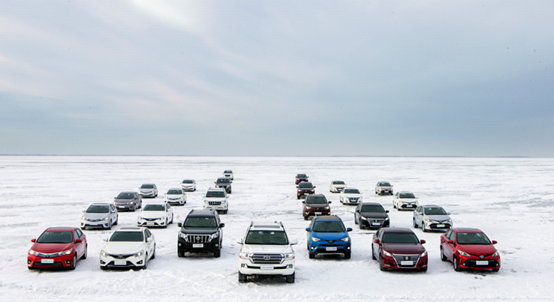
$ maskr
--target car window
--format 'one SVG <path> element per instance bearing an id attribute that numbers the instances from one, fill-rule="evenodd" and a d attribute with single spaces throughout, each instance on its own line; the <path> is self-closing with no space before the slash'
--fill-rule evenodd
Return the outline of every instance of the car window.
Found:
<path id="1" fill-rule="evenodd" d="M 144 207 L 143 211 L 165 211 L 165 206 L 162 204 L 148 204 Z"/>
<path id="2" fill-rule="evenodd" d="M 245 240 L 245 244 L 256 244 L 281 245 L 288 244 L 288 239 L 286 233 L 283 231 L 252 231 L 252 230 L 248 232 Z"/>
<path id="3" fill-rule="evenodd" d="M 403 233 L 387 232 L 383 234 L 383 237 L 382 242 L 385 243 L 419 243 L 419 241 L 416 235 L 412 233 Z"/>
<path id="4" fill-rule="evenodd" d="M 142 231 L 117 231 L 112 234 L 112 235 L 109 240 L 109 241 L 120 242 L 139 242 L 144 241 L 144 236 Z"/>
<path id="5" fill-rule="evenodd" d="M 342 191 L 345 193 L 357 194 L 361 194 L 360 193 L 358 189 L 346 189 Z"/>
<path id="6" fill-rule="evenodd" d="M 176 189 L 172 189 L 168 190 L 167 194 L 183 194 L 182 190 L 178 189 L 180 190 Z"/>
<path id="7" fill-rule="evenodd" d="M 323 196 L 309 196 L 306 201 L 306 203 L 311 204 L 327 204 L 327 199 Z"/>
<path id="8" fill-rule="evenodd" d="M 133 199 L 134 195 L 134 193 L 121 193 L 115 198 L 120 199 Z"/>
<path id="9" fill-rule="evenodd" d="M 344 225 L 341 221 L 332 221 L 326 220 L 328 221 L 323 220 L 325 221 L 318 221 L 314 222 L 314 225 L 312 230 L 315 232 L 344 232 L 346 231 Z"/>
<path id="10" fill-rule="evenodd" d="M 208 191 L 206 195 L 206 197 L 225 197 L 225 193 L 221 191 Z"/>
<path id="11" fill-rule="evenodd" d="M 439 207 L 425 207 L 424 210 L 425 214 L 428 215 L 447 215 L 446 211 L 443 208 Z"/>
<path id="12" fill-rule="evenodd" d="M 81 238 L 83 234 L 81 230 L 80 229 L 76 229 L 77 237 L 77 238 Z"/>
<path id="13" fill-rule="evenodd" d="M 302 182 L 299 184 L 299 188 L 313 188 L 313 184 L 308 182 Z"/>
<path id="14" fill-rule="evenodd" d="M 109 206 L 107 205 L 91 205 L 87 208 L 86 213 L 109 213 Z"/>
<path id="15" fill-rule="evenodd" d="M 415 195 L 413 193 L 400 193 L 400 198 L 413 198 L 411 199 L 415 198 Z"/>
<path id="16" fill-rule="evenodd" d="M 70 231 L 64 231 L 58 232 L 46 231 L 38 238 L 36 242 L 41 243 L 71 243 L 73 240 L 72 232 Z"/>
<path id="17" fill-rule="evenodd" d="M 213 217 L 187 217 L 184 223 L 184 227 L 195 227 L 204 228 L 204 227 L 208 228 L 212 228 L 217 227 L 217 222 L 215 218 Z"/>
<path id="18" fill-rule="evenodd" d="M 457 235 L 457 243 L 462 245 L 466 244 L 473 245 L 486 245 L 491 244 L 491 243 L 484 233 L 474 232 L 459 232 Z"/>
<path id="19" fill-rule="evenodd" d="M 386 213 L 385 212 L 384 208 L 380 205 L 363 205 L 361 211 L 364 212 L 382 213 Z"/>

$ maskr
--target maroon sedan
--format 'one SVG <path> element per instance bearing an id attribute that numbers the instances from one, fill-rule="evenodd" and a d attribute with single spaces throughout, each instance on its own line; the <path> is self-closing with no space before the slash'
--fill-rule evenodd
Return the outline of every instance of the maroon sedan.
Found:
<path id="1" fill-rule="evenodd" d="M 53 227 L 47 229 L 40 235 L 38 239 L 31 239 L 34 243 L 28 253 L 28 257 L 27 264 L 29 269 L 53 267 L 75 269 L 76 263 L 79 259 L 86 259 L 87 255 L 87 243 L 86 236 L 79 228 L 73 227 Z"/>
<path id="2" fill-rule="evenodd" d="M 496 272 L 500 269 L 500 256 L 494 245 L 497 241 L 489 239 L 481 230 L 473 228 L 454 228 L 440 236 L 440 244 L 441 260 L 446 261 L 452 261 L 455 272 L 464 269 L 489 269 Z"/>
<path id="3" fill-rule="evenodd" d="M 427 271 L 428 257 L 426 250 L 422 245 L 426 240 L 419 240 L 412 230 L 407 228 L 381 228 L 373 235 L 372 252 L 372 258 L 379 261 L 381 271 L 392 269 L 402 269 Z"/>

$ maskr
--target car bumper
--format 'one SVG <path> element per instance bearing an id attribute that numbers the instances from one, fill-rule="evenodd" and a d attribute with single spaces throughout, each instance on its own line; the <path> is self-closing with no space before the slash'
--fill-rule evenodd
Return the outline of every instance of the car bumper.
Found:
<path id="1" fill-rule="evenodd" d="M 165 199 L 165 203 L 166 202 L 170 204 L 185 204 L 186 202 L 186 200 L 182 199 Z"/>
<path id="2" fill-rule="evenodd" d="M 86 221 L 81 221 L 81 229 L 90 228 L 105 228 L 105 229 L 109 228 L 109 220 L 104 220 L 96 222 Z"/>
<path id="3" fill-rule="evenodd" d="M 378 229 L 382 227 L 389 227 L 390 225 L 390 220 L 378 220 L 369 218 L 365 220 L 361 218 L 360 222 L 361 226 L 365 228 L 376 229 Z"/>
<path id="4" fill-rule="evenodd" d="M 194 243 L 188 242 L 183 239 L 179 236 L 178 243 L 178 248 L 179 252 L 214 252 L 221 249 L 218 238 L 212 240 L 212 241 L 204 243 Z"/>
<path id="5" fill-rule="evenodd" d="M 398 209 L 403 210 L 414 210 L 416 209 L 418 205 L 416 204 L 411 204 L 401 203 L 400 205 L 399 203 Z"/>
<path id="6" fill-rule="evenodd" d="M 445 223 L 431 222 L 433 223 L 424 222 L 422 228 L 424 228 L 426 230 L 447 230 L 453 227 L 452 223 Z"/>
<path id="7" fill-rule="evenodd" d="M 319 254 L 342 254 L 346 255 L 351 253 L 351 245 L 350 243 L 341 245 L 331 244 L 322 244 L 314 245 L 312 241 L 312 243 L 309 247 L 309 251 L 312 253 Z"/>
<path id="8" fill-rule="evenodd" d="M 398 255 L 390 256 L 382 255 L 383 263 L 383 267 L 386 269 L 412 270 L 426 270 L 428 263 L 428 255 L 423 256 L 415 255 Z M 403 262 L 407 260 L 401 260 L 407 256 L 411 258 L 411 263 Z"/>
<path id="9" fill-rule="evenodd" d="M 487 269 L 487 270 L 494 269 L 499 269 L 501 266 L 500 257 L 489 257 L 482 259 L 478 257 L 474 256 L 466 257 L 458 255 L 459 259 L 458 266 L 463 269 L 470 269 L 474 270 Z"/>
<path id="10" fill-rule="evenodd" d="M 228 210 L 228 206 L 227 204 L 217 205 L 210 205 L 204 204 L 203 207 L 204 210 L 215 210 L 219 212 L 220 211 L 226 211 Z"/>
<path id="11" fill-rule="evenodd" d="M 152 198 L 156 196 L 157 194 L 154 192 L 139 192 L 139 194 L 143 197 L 152 197 Z"/>
<path id="12" fill-rule="evenodd" d="M 140 227 L 164 227 L 168 224 L 166 224 L 166 219 L 162 218 L 154 220 L 137 220 L 137 226 Z"/>
<path id="13" fill-rule="evenodd" d="M 393 193 L 392 189 L 379 189 L 378 192 L 379 195 L 382 195 L 387 194 L 392 195 Z"/>
<path id="14" fill-rule="evenodd" d="M 49 258 L 41 257 L 28 254 L 27 265 L 30 268 L 42 268 L 55 267 L 62 268 L 71 267 L 73 259 L 73 254 L 65 255 L 57 257 Z"/>
<path id="15" fill-rule="evenodd" d="M 341 191 L 345 188 L 343 187 L 333 187 L 335 188 L 331 188 L 330 191 L 330 192 L 334 193 L 338 193 L 343 192 Z"/>
<path id="16" fill-rule="evenodd" d="M 188 192 L 192 192 L 196 190 L 196 187 L 192 186 L 182 186 L 182 188 L 183 190 Z"/>
<path id="17" fill-rule="evenodd" d="M 295 271 L 295 264 L 294 260 L 287 260 L 282 263 L 278 264 L 254 264 L 248 260 L 239 260 L 239 272 L 245 275 L 292 275 Z"/>
<path id="18" fill-rule="evenodd" d="M 146 259 L 145 255 L 138 257 L 134 256 L 122 257 L 115 257 L 110 255 L 104 256 L 101 255 L 99 261 L 100 259 L 100 266 L 106 268 L 131 268 L 140 267 L 144 266 Z"/>
<path id="19" fill-rule="evenodd" d="M 330 209 L 325 210 L 323 209 L 319 209 L 315 210 L 305 210 L 303 214 L 305 218 L 310 216 L 331 215 L 331 213 Z"/>
<path id="20" fill-rule="evenodd" d="M 134 211 L 136 205 L 134 204 L 114 204 L 114 207 L 119 211 Z"/>

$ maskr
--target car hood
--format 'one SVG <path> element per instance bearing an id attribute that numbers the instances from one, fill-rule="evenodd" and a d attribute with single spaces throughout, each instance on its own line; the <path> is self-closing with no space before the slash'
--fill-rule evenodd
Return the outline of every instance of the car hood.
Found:
<path id="1" fill-rule="evenodd" d="M 252 245 L 244 244 L 241 249 L 241 252 L 248 253 L 274 253 L 278 254 L 283 253 L 289 253 L 293 252 L 293 251 L 290 245 Z"/>
<path id="2" fill-rule="evenodd" d="M 398 198 L 398 200 L 402 202 L 413 203 L 418 202 L 418 199 L 410 198 Z"/>
<path id="3" fill-rule="evenodd" d="M 344 193 L 343 196 L 350 198 L 357 198 L 361 197 L 361 194 L 353 193 Z"/>
<path id="4" fill-rule="evenodd" d="M 223 197 L 219 198 L 219 197 L 217 198 L 204 198 L 205 203 L 206 202 L 213 201 L 222 201 L 222 202 L 226 200 L 227 199 Z"/>
<path id="5" fill-rule="evenodd" d="M 165 211 L 142 211 L 139 216 L 145 218 L 159 218 L 167 216 Z"/>
<path id="6" fill-rule="evenodd" d="M 108 242 L 103 248 L 104 251 L 111 254 L 130 254 L 139 252 L 141 250 L 145 249 L 144 242 Z"/>
<path id="7" fill-rule="evenodd" d="M 182 233 L 189 234 L 212 234 L 218 231 L 216 230 L 218 229 L 210 228 L 192 228 L 188 227 L 186 228 L 182 228 L 181 231 Z"/>
<path id="8" fill-rule="evenodd" d="M 442 221 L 450 219 L 450 216 L 448 215 L 425 215 L 425 217 L 431 219 L 431 220 Z"/>
<path id="9" fill-rule="evenodd" d="M 349 236 L 347 232 L 312 232 L 311 235 L 316 238 L 318 238 L 324 240 L 331 241 L 338 240 Z"/>
<path id="10" fill-rule="evenodd" d="M 420 254 L 424 252 L 425 248 L 420 244 L 410 244 L 388 243 L 383 243 L 382 248 L 383 246 L 383 249 L 391 253 L 396 254 Z"/>
<path id="11" fill-rule="evenodd" d="M 169 198 L 180 198 L 184 196 L 183 194 L 166 194 L 165 196 Z"/>
<path id="12" fill-rule="evenodd" d="M 126 203 L 131 202 L 136 200 L 134 199 L 114 199 L 114 202 L 117 203 Z"/>
<path id="13" fill-rule="evenodd" d="M 492 244 L 490 245 L 457 245 L 457 248 L 466 252 L 470 254 L 477 255 L 486 255 L 493 254 L 496 250 L 496 249 Z"/>
<path id="14" fill-rule="evenodd" d="M 73 243 L 34 243 L 31 248 L 32 250 L 43 253 L 54 253 L 63 251 L 71 249 L 73 247 Z"/>
<path id="15" fill-rule="evenodd" d="M 329 206 L 329 204 L 312 204 L 306 203 L 305 205 L 306 207 L 317 208 L 324 208 Z"/>
<path id="16" fill-rule="evenodd" d="M 90 219 L 101 219 L 109 216 L 109 213 L 85 213 L 84 212 L 83 217 Z"/>
<path id="17" fill-rule="evenodd" d="M 387 213 L 383 213 L 367 212 L 361 212 L 361 216 L 368 218 L 383 218 L 383 219 L 388 217 L 388 215 Z"/>

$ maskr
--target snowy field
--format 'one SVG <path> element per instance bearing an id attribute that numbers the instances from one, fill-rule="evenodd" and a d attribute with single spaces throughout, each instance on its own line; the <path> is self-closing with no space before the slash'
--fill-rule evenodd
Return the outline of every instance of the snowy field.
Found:
<path id="1" fill-rule="evenodd" d="M 282 158 L 216 157 L 57 157 L 1 156 L 0 161 L 0 250 L 2 257 L 0 272 L 0 301 L 50 300 L 107 301 L 191 301 L 210 300 L 251 301 L 280 300 L 373 301 L 551 301 L 554 292 L 554 159 L 500 158 Z M 143 183 L 154 182 L 160 190 L 160 200 L 169 187 L 179 187 L 181 179 L 190 178 L 197 180 L 198 190 L 188 194 L 188 203 L 183 207 L 173 207 L 178 217 L 184 218 L 190 209 L 201 207 L 203 195 L 225 169 L 232 169 L 235 176 L 228 215 L 220 215 L 225 225 L 221 258 L 204 255 L 177 258 L 177 223 L 165 229 L 153 229 L 157 244 L 156 258 L 150 262 L 147 270 L 101 271 L 97 256 L 111 231 L 85 231 L 89 242 L 88 259 L 79 262 L 75 271 L 27 270 L 26 265 L 27 252 L 35 238 L 46 228 L 52 226 L 79 226 L 82 211 L 92 202 L 111 202 L 120 191 L 135 189 Z M 451 213 L 455 226 L 478 227 L 494 240 L 503 260 L 500 272 L 454 272 L 451 262 L 441 262 L 439 254 L 439 233 L 414 230 L 418 237 L 427 241 L 425 245 L 429 254 L 428 272 L 381 272 L 377 262 L 372 260 L 370 241 L 374 231 L 360 230 L 353 222 L 353 207 L 340 205 L 337 194 L 329 194 L 329 182 L 339 179 L 362 190 L 365 201 L 379 202 L 389 209 L 392 227 L 411 227 L 412 213 L 392 210 L 392 196 L 375 196 L 374 185 L 379 180 L 391 181 L 395 190 L 413 191 L 422 204 L 439 204 Z M 235 239 L 241 238 L 251 220 L 283 221 L 291 239 L 296 239 L 296 283 L 288 284 L 279 278 L 262 278 L 242 285 L 237 282 L 238 246 Z M 352 227 L 352 259 L 330 258 L 308 259 L 305 228 L 309 224 L 301 217 L 301 202 L 296 200 L 294 178 L 297 173 L 306 173 L 317 187 L 316 193 L 324 193 L 332 202 L 331 211 L 343 219 L 347 227 Z M 119 213 L 120 226 L 135 226 L 137 212 Z"/>

